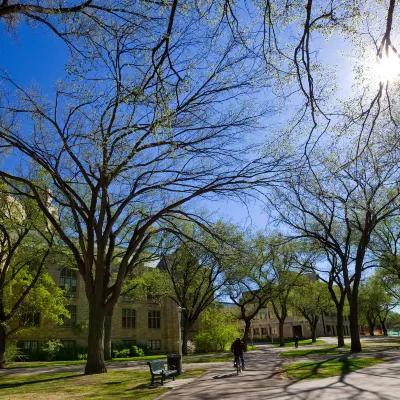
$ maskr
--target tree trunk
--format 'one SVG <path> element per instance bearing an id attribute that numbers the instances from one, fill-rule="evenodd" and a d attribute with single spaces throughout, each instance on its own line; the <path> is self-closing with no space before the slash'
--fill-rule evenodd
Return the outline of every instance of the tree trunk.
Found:
<path id="1" fill-rule="evenodd" d="M 89 316 L 88 339 L 88 356 L 85 371 L 85 375 L 98 374 L 107 372 L 104 359 L 104 322 L 106 313 L 103 306 L 95 299 L 89 301 Z"/>
<path id="2" fill-rule="evenodd" d="M 368 319 L 369 333 L 370 336 L 374 336 L 375 325 L 374 321 L 373 321 L 370 319 Z"/>
<path id="3" fill-rule="evenodd" d="M 344 339 L 343 322 L 343 312 L 344 302 L 345 301 L 341 302 L 336 305 L 337 315 L 337 329 L 338 347 L 344 347 L 345 345 Z"/>
<path id="4" fill-rule="evenodd" d="M 284 321 L 286 321 L 282 318 L 280 319 L 279 320 L 279 343 L 280 347 L 284 347 Z"/>
<path id="5" fill-rule="evenodd" d="M 384 336 L 388 336 L 388 333 L 387 328 L 385 322 L 385 320 L 380 320 L 380 321 L 382 328 L 382 332 Z"/>
<path id="6" fill-rule="evenodd" d="M 188 346 L 187 346 L 189 338 L 189 328 L 190 328 L 188 319 L 187 318 L 183 318 L 182 335 L 182 353 L 183 355 L 187 355 L 188 350 Z"/>
<path id="7" fill-rule="evenodd" d="M 246 346 L 247 346 L 248 342 L 250 328 L 251 324 L 251 320 L 245 320 L 245 328 L 243 340 Z"/>
<path id="8" fill-rule="evenodd" d="M 104 359 L 107 360 L 112 360 L 111 338 L 112 330 L 112 320 L 114 308 L 111 310 L 106 314 L 104 326 Z"/>
<path id="9" fill-rule="evenodd" d="M 6 329 L 5 324 L 4 324 L 0 322 L 0 369 L 4 369 L 5 367 L 5 359 L 6 341 Z"/>
<path id="10" fill-rule="evenodd" d="M 315 343 L 316 341 L 316 324 L 310 324 L 310 328 L 312 337 L 312 343 Z"/>
<path id="11" fill-rule="evenodd" d="M 351 347 L 351 352 L 361 352 L 362 348 L 361 349 L 361 344 L 359 332 L 358 315 L 358 306 L 357 301 L 351 301 L 350 306 L 350 325 Z"/>

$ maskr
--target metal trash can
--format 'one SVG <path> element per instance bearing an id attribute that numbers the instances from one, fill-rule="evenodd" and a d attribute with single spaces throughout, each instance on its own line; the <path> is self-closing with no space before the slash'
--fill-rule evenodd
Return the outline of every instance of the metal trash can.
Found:
<path id="1" fill-rule="evenodd" d="M 180 354 L 176 353 L 172 353 L 167 355 L 167 359 L 168 369 L 176 369 L 177 371 L 177 376 L 179 376 L 182 372 L 182 357 Z"/>

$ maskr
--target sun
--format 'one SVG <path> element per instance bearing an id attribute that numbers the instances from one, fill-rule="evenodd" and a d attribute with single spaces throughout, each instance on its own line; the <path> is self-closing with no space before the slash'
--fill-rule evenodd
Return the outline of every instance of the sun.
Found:
<path id="1" fill-rule="evenodd" d="M 377 57 L 376 63 L 374 63 L 374 75 L 379 82 L 388 82 L 392 81 L 396 79 L 400 76 L 400 61 L 398 55 L 391 52 L 388 56 L 384 55 L 381 57 Z"/>

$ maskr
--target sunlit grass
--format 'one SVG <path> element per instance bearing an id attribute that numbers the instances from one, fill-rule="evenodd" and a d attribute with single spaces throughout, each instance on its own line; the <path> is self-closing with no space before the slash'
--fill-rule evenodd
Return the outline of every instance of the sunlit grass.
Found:
<path id="1" fill-rule="evenodd" d="M 154 399 L 169 390 L 158 385 L 150 386 L 151 376 L 149 371 L 138 371 L 111 371 L 105 374 L 90 375 L 86 376 L 81 373 L 73 372 L 24 376 L 5 376 L 1 378 L 0 385 L 0 398 L 3 400 L 45 400 L 66 399 L 70 400 L 83 399 L 103 400 L 112 398 L 119 399 L 131 399 L 150 400 Z M 177 379 L 189 378 L 199 376 L 207 371 L 203 369 L 187 371 Z"/>
<path id="2" fill-rule="evenodd" d="M 338 354 L 347 353 L 350 351 L 349 345 L 342 347 L 338 348 L 337 346 L 333 345 L 317 349 L 295 349 L 281 352 L 279 357 L 301 357 L 318 356 L 329 355 L 329 356 Z"/>
<path id="3" fill-rule="evenodd" d="M 349 359 L 338 359 L 313 362 L 307 362 L 291 364 L 286 365 L 281 371 L 288 377 L 292 379 L 319 379 L 348 373 L 359 369 L 369 367 L 384 362 L 384 359 L 370 358 L 357 358 Z"/>
<path id="4" fill-rule="evenodd" d="M 298 342 L 299 346 L 319 345 L 326 344 L 326 341 L 319 339 L 315 340 L 317 341 L 313 343 L 311 339 L 307 339 L 305 340 L 301 340 Z M 287 347 L 295 347 L 295 343 L 292 341 L 285 341 L 284 346 Z M 279 342 L 275 343 L 273 343 L 273 345 L 278 347 L 279 346 Z"/>

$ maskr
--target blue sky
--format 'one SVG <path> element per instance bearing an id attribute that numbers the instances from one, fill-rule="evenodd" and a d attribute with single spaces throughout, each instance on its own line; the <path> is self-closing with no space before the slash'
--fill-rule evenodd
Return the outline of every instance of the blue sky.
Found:
<path id="1" fill-rule="evenodd" d="M 48 29 L 44 27 L 31 27 L 23 23 L 10 34 L 4 25 L 0 25 L 0 65 L 21 85 L 25 87 L 32 83 L 38 84 L 45 93 L 52 94 L 55 82 L 65 76 L 64 66 L 69 56 L 67 46 L 55 35 Z M 217 202 L 201 201 L 199 206 L 208 209 L 214 216 L 219 215 L 225 220 L 256 229 L 263 229 L 270 225 L 266 213 L 262 212 L 262 204 L 252 201 L 245 205 L 241 203 L 225 200 Z M 339 62 L 337 49 L 345 47 L 341 39 L 334 36 L 329 42 L 321 41 L 321 53 L 323 61 L 331 65 Z M 342 59 L 340 67 L 343 71 L 341 75 L 341 84 L 346 91 L 351 85 L 351 76 L 348 66 L 344 65 Z M 281 121 L 286 120 L 284 115 Z M 7 162 L 13 162 L 9 158 Z"/>

